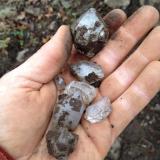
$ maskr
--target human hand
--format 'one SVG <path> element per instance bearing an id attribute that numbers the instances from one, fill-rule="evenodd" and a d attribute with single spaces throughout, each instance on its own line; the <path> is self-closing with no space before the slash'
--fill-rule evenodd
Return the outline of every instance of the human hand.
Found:
<path id="1" fill-rule="evenodd" d="M 103 159 L 114 141 L 129 123 L 146 105 L 158 91 L 160 87 L 160 62 L 158 61 L 160 57 L 159 49 L 160 33 L 160 28 L 156 26 L 151 32 L 132 54 L 129 54 L 133 47 L 137 45 L 138 41 L 144 37 L 154 26 L 158 22 L 159 16 L 157 11 L 151 7 L 147 6 L 140 9 L 125 22 L 111 38 L 103 50 L 95 57 L 91 59 L 101 65 L 105 72 L 106 77 L 99 88 L 99 93 L 97 98 L 101 96 L 109 96 L 112 102 L 113 111 L 109 118 L 97 124 L 91 124 L 84 120 L 75 131 L 79 136 L 78 144 L 75 150 L 70 156 L 70 160 L 99 160 Z M 0 127 L 0 145 L 11 155 L 16 159 L 43 160 L 55 160 L 47 152 L 44 134 L 47 128 L 56 98 L 56 87 L 52 80 L 62 67 L 67 60 L 72 46 L 70 33 L 68 27 L 62 26 L 58 31 L 54 37 L 35 54 L 23 64 L 14 70 L 3 76 L 0 80 Z M 63 73 L 66 81 L 70 81 L 72 78 L 68 71 Z M 73 53 L 70 61 L 76 60 L 80 57 Z M 125 20 L 125 16 L 120 11 L 121 19 Z M 112 24 L 107 20 L 110 26 Z"/>

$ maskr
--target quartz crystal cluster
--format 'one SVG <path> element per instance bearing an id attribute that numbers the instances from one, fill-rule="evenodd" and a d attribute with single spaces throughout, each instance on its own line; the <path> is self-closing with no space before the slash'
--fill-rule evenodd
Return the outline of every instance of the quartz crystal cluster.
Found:
<path id="1" fill-rule="evenodd" d="M 80 81 L 71 81 L 67 86 L 63 78 L 63 77 L 59 75 L 55 77 L 54 81 L 57 87 L 58 93 L 57 103 L 56 103 L 52 118 L 53 121 L 51 127 L 46 134 L 46 138 L 48 153 L 53 156 L 59 160 L 67 160 L 70 153 L 72 153 L 74 150 L 78 140 L 78 135 L 72 132 L 77 128 L 84 113 L 84 118 L 91 123 L 97 123 L 101 121 L 107 117 L 112 111 L 110 102 L 108 98 L 104 97 L 99 101 L 91 105 L 97 94 L 96 87 L 99 87 L 100 83 L 104 78 L 104 74 L 103 70 L 100 65 L 93 62 L 83 60 L 77 63 L 70 65 L 70 72 Z M 96 11 L 95 9 L 91 8 L 78 19 L 72 26 L 72 32 L 75 46 L 78 51 L 83 54 L 89 57 L 92 57 L 97 54 L 97 52 L 101 50 L 105 43 L 108 36 L 108 32 L 105 25 L 104 21 Z"/>
<path id="2" fill-rule="evenodd" d="M 87 83 L 83 82 L 73 81 L 67 85 L 58 97 L 58 100 L 52 117 L 54 121 L 53 122 L 52 127 L 48 132 L 46 136 L 47 146 L 49 154 L 53 155 L 53 156 L 59 160 L 63 159 L 65 160 L 69 157 L 68 156 L 74 149 L 78 139 L 78 135 L 77 135 L 71 132 L 76 129 L 86 108 L 93 100 L 96 96 L 96 89 L 92 86 Z M 59 83 L 63 80 L 59 78 L 58 77 L 59 82 L 57 81 L 58 86 L 60 84 L 63 85 L 63 83 Z M 59 86 L 59 87 L 56 88 L 63 88 Z"/>

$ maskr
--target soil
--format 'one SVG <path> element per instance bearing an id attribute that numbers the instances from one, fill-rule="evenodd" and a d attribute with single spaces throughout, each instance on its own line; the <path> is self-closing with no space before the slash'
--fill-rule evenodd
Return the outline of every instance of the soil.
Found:
<path id="1" fill-rule="evenodd" d="M 0 68 L 0 77 L 4 74 L 10 70 L 14 68 L 25 60 L 41 47 L 40 46 L 47 42 L 50 38 L 56 31 L 61 24 L 71 24 L 75 19 L 77 17 L 88 8 L 92 6 L 96 8 L 101 14 L 103 16 L 113 8 L 108 6 L 106 0 L 62 0 L 0 0 Z M 114 146 L 109 155 L 106 159 L 109 160 L 159 160 L 160 154 L 160 93 L 158 93 L 148 106 L 136 118 L 127 128 L 122 134 Z M 129 16 L 139 7 L 143 4 L 152 4 L 160 10 L 160 4 L 159 0 L 153 2 L 150 0 L 131 0 L 130 4 L 126 6 L 121 6 L 120 8 L 124 9 Z"/>

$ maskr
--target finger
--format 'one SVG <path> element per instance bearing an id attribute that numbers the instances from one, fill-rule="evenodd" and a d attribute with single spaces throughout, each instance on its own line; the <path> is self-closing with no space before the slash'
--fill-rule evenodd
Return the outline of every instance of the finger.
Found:
<path id="1" fill-rule="evenodd" d="M 91 138 L 92 142 L 93 143 L 94 143 L 97 148 L 98 151 L 103 158 L 102 159 L 105 157 L 111 146 L 112 142 L 112 128 L 109 121 L 107 120 L 109 119 L 104 119 L 106 120 L 102 121 L 99 123 L 92 124 L 84 119 L 82 121 L 82 125 L 88 136 Z"/>
<path id="2" fill-rule="evenodd" d="M 101 155 L 97 152 L 97 149 L 95 145 L 88 136 L 84 130 L 81 126 L 78 126 L 78 127 L 75 132 L 75 133 L 79 135 L 78 143 L 76 147 L 74 152 L 70 155 L 69 160 L 94 160 L 92 159 L 96 160 L 100 160 L 102 159 Z"/>
<path id="3" fill-rule="evenodd" d="M 117 100 L 113 102 L 113 112 L 110 117 L 109 119 L 111 124 L 115 125 L 114 126 L 112 133 L 113 139 L 111 140 L 115 140 L 115 139 L 124 129 L 139 112 L 145 107 L 160 89 L 160 62 L 158 61 L 154 61 L 149 64 L 135 81 L 126 91 L 123 95 L 120 96 Z"/>
<path id="4" fill-rule="evenodd" d="M 65 26 L 61 26 L 57 32 L 49 42 L 48 42 L 43 46 L 31 57 L 23 64 L 21 66 L 14 70 L 14 72 L 18 75 L 24 76 L 29 79 L 40 83 L 46 83 L 50 81 L 60 70 L 67 60 L 70 54 L 72 44 L 70 32 L 69 27 Z"/>
<path id="5" fill-rule="evenodd" d="M 143 6 L 134 13 L 117 31 L 111 38 L 108 42 L 107 44 L 92 60 L 96 62 L 100 65 L 101 65 L 104 70 L 105 74 L 107 75 L 115 70 L 116 67 L 122 62 L 129 52 L 144 35 L 157 23 L 159 18 L 159 14 L 157 10 L 154 8 L 150 6 Z"/>
<path id="6" fill-rule="evenodd" d="M 146 67 L 146 68 L 136 80 L 132 85 L 124 94 L 115 101 L 114 101 L 112 105 L 113 111 L 110 116 L 109 119 L 106 119 L 100 123 L 95 124 L 91 124 L 85 120 L 82 121 L 83 126 L 86 131 L 86 132 L 93 142 L 97 147 L 102 156 L 106 156 L 105 155 L 118 135 L 120 134 L 132 119 L 141 111 L 160 89 L 160 62 L 156 61 L 154 61 Z M 153 84 L 153 80 L 154 78 L 154 82 Z"/>
<path id="7" fill-rule="evenodd" d="M 104 95 L 110 97 L 111 101 L 113 101 L 121 95 L 130 85 L 138 76 L 140 72 L 144 69 L 147 64 L 154 60 L 159 60 L 160 58 L 160 46 L 158 42 L 160 41 L 160 27 L 156 27 L 148 36 L 134 53 L 115 71 L 108 77 L 103 81 L 100 87 L 100 92 Z"/>
<path id="8" fill-rule="evenodd" d="M 110 36 L 124 23 L 127 18 L 126 14 L 125 13 L 125 12 L 120 9 L 115 9 L 111 11 L 104 17 L 104 20 L 109 30 Z"/>

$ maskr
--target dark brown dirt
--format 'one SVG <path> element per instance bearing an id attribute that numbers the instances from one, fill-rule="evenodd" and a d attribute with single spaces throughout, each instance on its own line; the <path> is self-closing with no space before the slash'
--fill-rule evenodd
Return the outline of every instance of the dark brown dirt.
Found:
<path id="1" fill-rule="evenodd" d="M 0 77 L 7 72 L 15 67 L 21 63 L 30 56 L 53 36 L 57 29 L 61 24 L 71 24 L 83 11 L 92 6 L 96 8 L 101 14 L 103 16 L 112 9 L 102 0 L 101 1 L 97 0 L 69 0 L 71 1 L 63 0 L 20 0 L 1 0 L 0 5 Z M 140 113 L 136 118 L 121 135 L 121 143 L 119 151 L 119 155 L 117 159 L 113 158 L 113 156 L 111 153 L 107 158 L 107 160 L 160 160 L 160 93 L 155 97 L 152 101 L 146 108 L 143 112 Z M 132 0 L 130 5 L 124 9 L 129 16 L 140 6 L 139 0 Z M 160 10 L 160 2 L 158 2 L 153 5 Z M 21 53 L 23 53 L 20 60 L 16 57 Z M 150 2 L 146 0 L 144 4 L 148 4 Z"/>
<path id="2" fill-rule="evenodd" d="M 90 83 L 92 85 L 97 88 L 100 86 L 101 82 L 102 81 L 97 79 L 100 78 L 93 72 L 91 73 L 87 76 L 85 77 L 86 81 Z M 93 83 L 92 84 L 92 82 L 93 82 Z"/>
<path id="3" fill-rule="evenodd" d="M 71 98 L 69 102 L 69 103 L 73 108 L 71 109 L 77 112 L 80 112 L 82 104 L 81 100 L 73 98 Z"/>
<path id="4" fill-rule="evenodd" d="M 122 135 L 122 148 L 121 153 L 120 160 L 159 160 L 160 158 L 160 103 L 160 94 L 157 94 L 157 95 L 146 108 L 143 112 L 139 114 L 135 120 L 131 123 Z"/>

